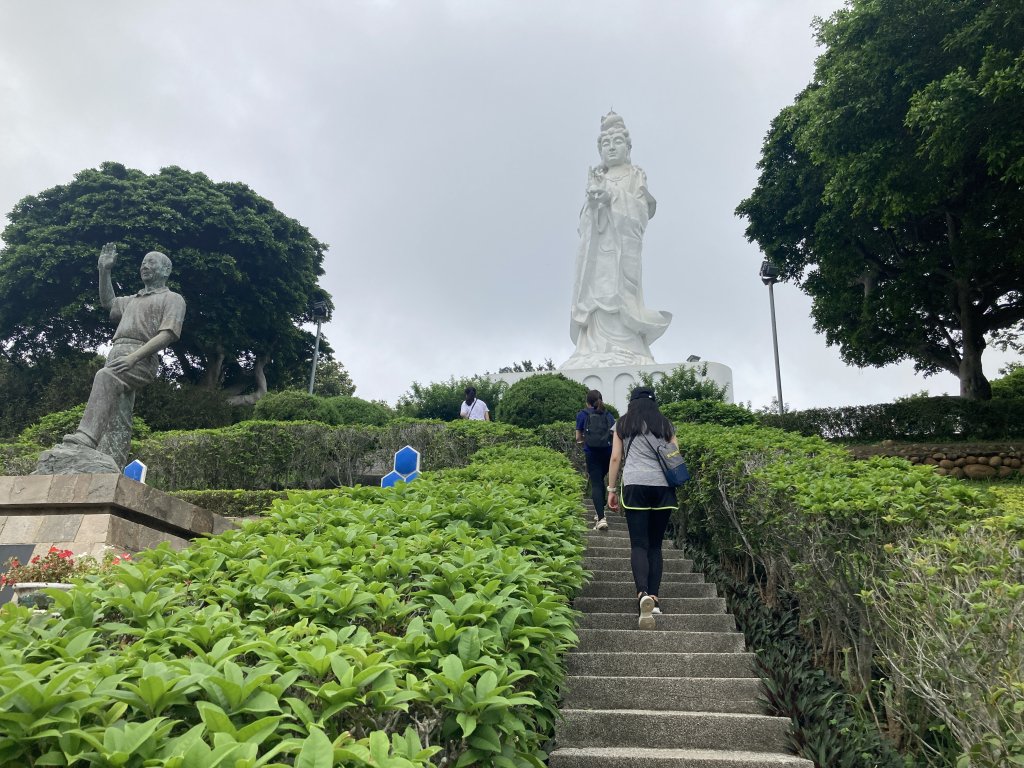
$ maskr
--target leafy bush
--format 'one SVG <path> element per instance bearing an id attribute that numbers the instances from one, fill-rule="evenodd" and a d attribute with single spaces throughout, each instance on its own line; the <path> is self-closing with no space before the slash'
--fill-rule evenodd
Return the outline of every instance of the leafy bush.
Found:
<path id="1" fill-rule="evenodd" d="M 1005 374 L 991 382 L 992 395 L 993 399 L 1007 399 L 1024 400 L 1024 364 L 1018 363 L 1012 363 L 1000 372 Z"/>
<path id="2" fill-rule="evenodd" d="M 253 406 L 234 406 L 227 403 L 225 391 L 162 379 L 157 379 L 138 393 L 136 397 L 135 414 L 142 417 L 153 431 L 166 431 L 217 428 L 250 418 L 253 412 Z"/>
<path id="3" fill-rule="evenodd" d="M 43 448 L 49 448 L 62 441 L 64 435 L 75 432 L 78 427 L 85 409 L 85 404 L 81 404 L 71 408 L 44 416 L 32 425 L 26 427 L 18 437 L 19 441 Z M 132 440 L 145 439 L 150 433 L 150 428 L 139 416 L 135 415 L 132 421 Z"/>
<path id="4" fill-rule="evenodd" d="M 363 424 L 368 425 L 384 425 L 395 417 L 394 411 L 385 403 L 367 401 L 357 397 L 340 395 L 328 398 L 326 402 L 336 415 L 336 424 L 347 425 Z"/>
<path id="5" fill-rule="evenodd" d="M 445 421 L 459 420 L 460 408 L 465 399 L 464 390 L 471 385 L 476 388 L 478 398 L 486 403 L 493 417 L 508 385 L 503 381 L 493 381 L 478 377 L 470 377 L 458 379 L 452 377 L 447 381 L 423 385 L 414 381 L 409 390 L 398 399 L 396 410 L 402 416 L 421 419 L 435 419 Z"/>
<path id="6" fill-rule="evenodd" d="M 545 373 L 530 376 L 511 385 L 505 393 L 498 407 L 496 416 L 499 421 L 527 428 L 568 420 L 574 421 L 578 412 L 585 404 L 588 390 L 583 384 L 573 381 L 558 373 Z"/>
<path id="7" fill-rule="evenodd" d="M 922 699 L 933 713 L 942 719 L 964 752 L 957 764 L 988 768 L 1024 764 L 1024 625 L 1024 514 L 1011 514 L 968 522 L 917 537 L 908 537 L 887 551 L 885 574 L 865 597 L 877 646 L 901 685 Z M 917 724 L 902 718 L 908 730 Z"/>
<path id="8" fill-rule="evenodd" d="M 811 409 L 783 414 L 763 413 L 758 416 L 763 425 L 780 428 L 806 435 L 817 435 L 830 440 L 853 442 L 873 442 L 889 439 L 917 441 L 956 440 L 997 440 L 1024 436 L 1024 400 L 1005 400 L 977 401 L 947 396 L 934 397 L 917 397 L 893 403 L 837 408 Z"/>
<path id="9" fill-rule="evenodd" d="M 697 400 L 724 401 L 727 394 L 728 385 L 718 385 L 713 379 L 707 379 L 708 363 L 679 365 L 656 382 L 652 373 L 642 372 L 638 374 L 638 384 L 653 388 L 657 399 L 660 405 L 689 400 Z"/>
<path id="10" fill-rule="evenodd" d="M 752 412 L 741 406 L 712 400 L 704 400 L 683 400 L 670 403 L 661 407 L 662 412 L 673 424 L 690 423 L 697 423 L 718 424 L 724 426 L 739 426 L 757 423 L 757 418 Z"/>
<path id="11" fill-rule="evenodd" d="M 347 766 L 351 768 L 424 768 L 434 766 L 544 766 L 543 744 L 552 737 L 564 668 L 562 657 L 577 641 L 570 601 L 582 586 L 581 478 L 558 456 L 539 448 L 492 448 L 482 454 L 470 468 L 424 476 L 403 488 L 300 494 L 276 503 L 270 517 L 176 552 L 164 547 L 138 555 L 136 561 L 54 596 L 59 618 L 12 606 L 0 608 L 0 765 L 169 766 Z"/>
<path id="12" fill-rule="evenodd" d="M 1020 606 L 1024 591 L 1019 572 L 1002 572 L 1006 582 L 992 583 L 993 572 L 987 571 L 988 586 L 965 579 L 955 558 L 941 568 L 917 549 L 922 543 L 943 538 L 948 531 L 971 529 L 993 515 L 993 497 L 988 491 L 966 485 L 896 458 L 852 461 L 844 450 L 821 440 L 758 427 L 727 428 L 708 425 L 688 425 L 680 430 L 680 446 L 694 471 L 694 479 L 680 490 L 680 526 L 686 539 L 739 573 L 755 580 L 769 607 L 778 607 L 782 594 L 793 594 L 799 602 L 802 625 L 816 655 L 833 677 L 844 680 L 868 708 L 884 708 L 888 723 L 917 722 L 920 718 L 908 715 L 918 700 L 908 693 L 934 685 L 918 671 L 907 672 L 893 662 L 880 673 L 890 677 L 890 683 L 871 682 L 878 660 L 873 636 L 880 620 L 896 634 L 898 627 L 934 627 L 933 606 L 910 596 L 916 581 L 931 584 L 954 610 L 940 613 L 953 623 L 959 610 L 978 599 L 977 617 L 986 616 L 995 599 L 984 589 L 1005 590 L 1005 598 Z M 1019 686 L 1019 652 L 995 636 L 977 637 L 959 647 L 965 657 L 957 672 L 975 663 L 987 667 L 995 691 Z M 974 755 L 976 745 L 940 706 L 941 690 L 920 699 L 960 740 L 960 748 Z M 941 733 L 896 732 L 904 747 L 922 754 L 938 749 L 935 742 L 922 747 L 920 741 Z M 989 642 L 1010 654 L 1011 666 L 990 666 L 977 649 Z M 882 619 L 877 607 L 893 579 L 909 592 L 889 601 L 893 616 Z M 1004 561 L 1020 557 L 1005 540 L 992 543 Z M 991 736 L 1004 752 L 1017 748 L 1006 733 Z M 880 689 L 886 692 L 882 701 L 873 698 Z"/>
<path id="13" fill-rule="evenodd" d="M 255 404 L 254 419 L 262 421 L 317 421 L 333 425 L 338 424 L 338 415 L 331 403 L 330 400 L 298 390 L 284 390 L 286 391 L 268 393 Z"/>

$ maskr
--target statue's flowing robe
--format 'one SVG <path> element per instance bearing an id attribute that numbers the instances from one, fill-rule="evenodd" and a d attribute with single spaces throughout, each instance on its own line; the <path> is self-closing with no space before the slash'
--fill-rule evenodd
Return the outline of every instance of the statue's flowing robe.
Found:
<path id="1" fill-rule="evenodd" d="M 640 168 L 628 165 L 628 172 L 619 180 L 603 176 L 602 184 L 611 196 L 610 204 L 594 207 L 584 204 L 579 225 L 580 242 L 577 257 L 571 312 L 570 335 L 577 350 L 561 368 L 589 368 L 655 363 L 648 346 L 663 334 L 671 320 L 671 313 L 647 309 L 643 302 L 641 257 L 643 236 L 649 219 L 653 214 L 655 201 L 646 190 L 646 176 Z"/>

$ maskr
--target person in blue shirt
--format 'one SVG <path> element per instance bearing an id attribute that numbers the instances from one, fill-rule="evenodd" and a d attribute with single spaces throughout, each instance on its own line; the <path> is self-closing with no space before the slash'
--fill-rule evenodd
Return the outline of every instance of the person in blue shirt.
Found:
<path id="1" fill-rule="evenodd" d="M 595 530 L 608 530 L 608 524 L 605 518 L 606 494 L 605 478 L 609 469 L 612 447 L 612 433 L 615 421 L 611 413 L 606 410 L 601 392 L 597 390 L 589 390 L 586 398 L 587 406 L 577 414 L 575 435 L 577 444 L 583 446 L 595 512 Z"/>

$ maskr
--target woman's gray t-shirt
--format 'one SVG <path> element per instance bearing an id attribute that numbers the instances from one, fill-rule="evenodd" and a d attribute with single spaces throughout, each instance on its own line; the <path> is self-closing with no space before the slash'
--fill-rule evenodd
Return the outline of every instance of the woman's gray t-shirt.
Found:
<path id="1" fill-rule="evenodd" d="M 646 431 L 642 434 L 632 438 L 626 438 L 623 442 L 623 451 L 625 458 L 625 463 L 623 471 L 623 485 L 642 485 L 660 487 L 669 487 L 655 452 L 659 439 Z"/>

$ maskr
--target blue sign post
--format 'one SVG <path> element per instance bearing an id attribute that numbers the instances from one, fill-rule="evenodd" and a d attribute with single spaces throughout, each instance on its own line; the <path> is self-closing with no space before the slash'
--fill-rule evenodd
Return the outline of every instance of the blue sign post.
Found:
<path id="1" fill-rule="evenodd" d="M 145 483 L 147 470 L 147 466 L 139 460 L 135 460 L 124 467 L 123 474 L 126 476 L 141 483 Z"/>
<path id="2" fill-rule="evenodd" d="M 392 487 L 401 482 L 409 483 L 420 475 L 420 453 L 408 445 L 396 452 L 393 464 L 393 470 L 384 476 L 381 480 L 381 487 Z"/>

